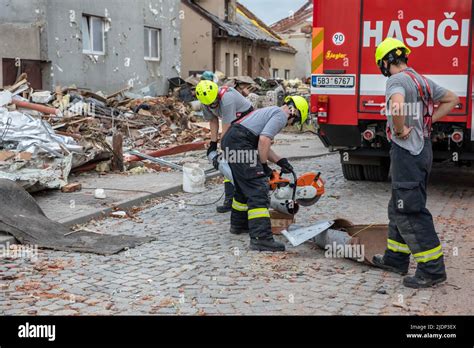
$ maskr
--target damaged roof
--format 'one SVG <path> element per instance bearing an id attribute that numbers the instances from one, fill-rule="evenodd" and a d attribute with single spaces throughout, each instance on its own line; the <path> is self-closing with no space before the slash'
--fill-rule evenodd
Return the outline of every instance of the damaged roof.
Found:
<path id="1" fill-rule="evenodd" d="M 283 33 L 289 30 L 293 27 L 307 21 L 312 19 L 313 15 L 313 0 L 308 0 L 303 6 L 296 11 L 293 15 L 280 20 L 270 26 L 272 30 L 273 30 L 279 33 Z"/>
<path id="2" fill-rule="evenodd" d="M 265 43 L 272 46 L 284 46 L 287 51 L 297 53 L 295 49 L 287 44 L 284 40 L 243 5 L 237 2 L 236 15 L 235 22 L 226 21 L 207 11 L 192 0 L 183 0 L 184 3 L 209 20 L 220 29 L 224 30 L 230 37 L 239 37 L 262 43 Z"/>

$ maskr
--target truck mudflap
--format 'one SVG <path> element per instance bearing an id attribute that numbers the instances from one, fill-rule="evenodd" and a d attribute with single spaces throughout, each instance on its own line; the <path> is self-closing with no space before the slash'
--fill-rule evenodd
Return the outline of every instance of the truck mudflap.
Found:
<path id="1" fill-rule="evenodd" d="M 361 147 L 361 133 L 358 126 L 335 125 L 325 124 L 319 124 L 319 134 L 321 139 L 325 145 L 328 144 L 328 146 L 333 144 L 337 144 L 337 146 L 357 147 Z"/>

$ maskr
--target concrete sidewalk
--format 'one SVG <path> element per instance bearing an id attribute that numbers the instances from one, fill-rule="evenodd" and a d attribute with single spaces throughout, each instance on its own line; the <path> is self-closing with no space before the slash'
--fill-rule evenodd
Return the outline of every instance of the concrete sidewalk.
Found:
<path id="1" fill-rule="evenodd" d="M 275 138 L 275 142 L 272 148 L 277 154 L 290 160 L 317 157 L 328 154 L 328 150 L 322 143 L 316 134 L 308 133 L 301 134 L 295 133 L 281 133 Z"/>
<path id="2" fill-rule="evenodd" d="M 64 193 L 60 191 L 45 191 L 33 195 L 47 216 L 51 219 L 69 226 L 86 223 L 90 220 L 106 216 L 115 209 L 126 210 L 139 205 L 150 199 L 164 196 L 182 191 L 182 173 L 178 171 L 171 172 L 149 173 L 137 175 L 108 173 L 104 176 L 93 172 L 70 176 L 69 182 L 80 182 L 83 188 L 80 192 Z M 278 154 L 291 160 L 323 156 L 328 154 L 327 150 L 315 135 L 283 133 L 275 139 L 274 149 Z M 210 165 L 205 157 L 205 151 L 197 151 L 177 156 L 172 156 L 164 158 L 177 163 L 187 159 L 199 163 L 203 169 L 209 169 Z M 94 198 L 94 191 L 98 188 L 105 189 L 107 198 L 102 200 Z M 11 243 L 13 239 L 0 236 L 0 244 Z M 216 177 L 220 175 L 216 173 L 210 177 Z"/>

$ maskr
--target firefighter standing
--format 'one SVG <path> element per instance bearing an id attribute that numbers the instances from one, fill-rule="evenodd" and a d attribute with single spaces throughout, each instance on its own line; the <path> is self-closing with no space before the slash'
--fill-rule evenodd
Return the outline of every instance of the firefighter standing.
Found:
<path id="1" fill-rule="evenodd" d="M 211 140 L 207 155 L 214 151 L 217 151 L 219 130 L 219 119 L 222 119 L 222 137 L 224 136 L 233 121 L 238 118 L 246 115 L 253 111 L 252 104 L 243 96 L 239 92 L 233 88 L 225 86 L 219 88 L 215 82 L 208 80 L 212 78 L 212 73 L 206 72 L 203 76 L 203 80 L 199 82 L 196 88 L 196 96 L 204 106 L 203 110 L 204 114 L 204 118 L 210 122 L 211 136 Z M 225 191 L 224 205 L 216 207 L 217 213 L 225 213 L 231 211 L 234 188 L 231 182 L 226 178 L 224 179 Z"/>
<path id="2" fill-rule="evenodd" d="M 303 97 L 286 97 L 284 107 L 269 107 L 257 110 L 246 116 L 239 119 L 234 122 L 222 140 L 223 154 L 230 159 L 232 153 L 248 154 L 247 160 L 228 161 L 231 169 L 235 187 L 235 192 L 232 207 L 230 232 L 234 234 L 250 233 L 250 249 L 261 251 L 285 251 L 284 244 L 275 241 L 272 234 L 270 217 L 268 208 L 270 204 L 269 193 L 269 177 L 272 172 L 268 165 L 267 161 L 275 163 L 281 167 L 283 173 L 292 173 L 293 169 L 287 159 L 279 157 L 271 148 L 272 140 L 289 122 L 303 124 L 308 116 L 308 103 Z"/>
<path id="3" fill-rule="evenodd" d="M 387 247 L 384 255 L 376 255 L 373 259 L 374 264 L 378 267 L 405 275 L 408 271 L 411 253 L 418 264 L 415 275 L 404 277 L 403 284 L 408 287 L 417 288 L 429 287 L 447 280 L 441 243 L 435 231 L 432 215 L 426 207 L 427 195 L 427 183 L 431 169 L 433 156 L 431 138 L 432 123 L 438 121 L 452 110 L 459 102 L 459 98 L 453 93 L 420 75 L 406 64 L 411 50 L 400 41 L 392 38 L 387 38 L 376 49 L 376 62 L 384 76 L 389 77 L 386 87 L 387 134 L 391 144 L 391 162 L 392 196 L 388 206 L 389 228 Z M 435 112 L 434 103 L 440 104 Z"/>

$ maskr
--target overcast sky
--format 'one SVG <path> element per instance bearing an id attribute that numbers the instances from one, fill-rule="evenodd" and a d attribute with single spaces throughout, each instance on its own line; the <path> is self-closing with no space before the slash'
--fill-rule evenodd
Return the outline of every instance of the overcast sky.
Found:
<path id="1" fill-rule="evenodd" d="M 290 11 L 295 11 L 299 9 L 302 5 L 306 3 L 306 0 L 237 0 L 255 14 L 268 25 L 272 24 L 279 20 L 287 17 L 290 15 Z"/>

